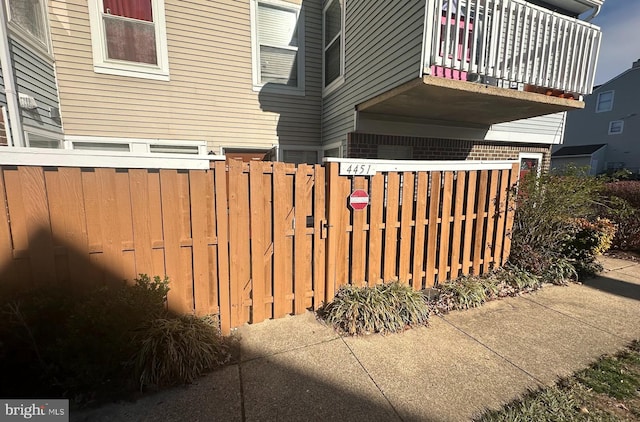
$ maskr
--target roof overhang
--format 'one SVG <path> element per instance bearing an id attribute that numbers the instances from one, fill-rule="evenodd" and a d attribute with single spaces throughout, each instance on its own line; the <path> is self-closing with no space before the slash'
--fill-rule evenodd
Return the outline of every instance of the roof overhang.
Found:
<path id="1" fill-rule="evenodd" d="M 431 76 L 426 76 L 406 83 L 357 105 L 357 111 L 445 121 L 488 125 L 584 108 L 584 102 L 576 100 L 548 96 L 536 93 L 501 88 L 470 82 L 454 80 Z"/>

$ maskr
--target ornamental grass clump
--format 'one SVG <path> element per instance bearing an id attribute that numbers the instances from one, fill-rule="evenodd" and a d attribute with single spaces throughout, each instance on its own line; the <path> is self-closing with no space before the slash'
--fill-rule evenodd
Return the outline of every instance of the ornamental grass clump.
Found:
<path id="1" fill-rule="evenodd" d="M 148 386 L 158 387 L 192 382 L 202 374 L 226 363 L 230 360 L 229 348 L 225 343 L 216 326 L 206 319 L 190 315 L 176 317 L 158 318 L 149 322 L 139 329 L 134 342 L 139 346 L 133 358 L 134 369 L 139 380 L 140 389 Z"/>
<path id="2" fill-rule="evenodd" d="M 488 280 L 480 276 L 470 275 L 466 275 L 454 280 L 443 283 L 440 288 L 441 292 L 439 298 L 437 306 L 441 312 L 447 312 L 454 309 L 466 309 L 478 307 L 488 300 L 493 288 L 488 292 L 486 287 L 493 285 Z"/>
<path id="3" fill-rule="evenodd" d="M 351 335 L 378 333 L 386 334 L 402 331 L 409 327 L 426 325 L 429 317 L 429 307 L 425 296 L 420 292 L 412 290 L 410 286 L 397 282 L 367 287 L 357 287 L 349 285 L 342 287 L 331 302 L 327 303 L 320 311 L 320 316 L 339 331 Z"/>

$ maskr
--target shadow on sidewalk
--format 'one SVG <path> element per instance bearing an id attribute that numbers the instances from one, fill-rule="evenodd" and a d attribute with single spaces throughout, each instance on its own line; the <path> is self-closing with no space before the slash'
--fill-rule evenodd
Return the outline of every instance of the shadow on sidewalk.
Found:
<path id="1" fill-rule="evenodd" d="M 608 293 L 636 300 L 640 300 L 640 284 L 624 281 L 608 277 L 598 276 L 584 281 L 585 286 L 599 290 Z"/>

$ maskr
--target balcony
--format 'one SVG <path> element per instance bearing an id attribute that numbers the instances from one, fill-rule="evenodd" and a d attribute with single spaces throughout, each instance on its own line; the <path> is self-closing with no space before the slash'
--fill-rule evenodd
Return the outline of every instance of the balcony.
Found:
<path id="1" fill-rule="evenodd" d="M 358 105 L 358 111 L 487 125 L 585 107 L 580 97 L 592 92 L 601 36 L 600 28 L 587 22 L 520 0 L 426 0 L 426 24 L 423 44 L 424 76 Z M 601 5 L 601 0 L 590 0 Z"/>

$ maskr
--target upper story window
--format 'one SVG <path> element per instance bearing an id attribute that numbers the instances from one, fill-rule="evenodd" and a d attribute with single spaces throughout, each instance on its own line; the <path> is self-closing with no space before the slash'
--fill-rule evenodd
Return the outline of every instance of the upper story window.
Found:
<path id="1" fill-rule="evenodd" d="M 344 81 L 345 27 L 345 0 L 328 0 L 325 4 L 323 12 L 323 86 L 325 95 Z"/>
<path id="2" fill-rule="evenodd" d="M 94 72 L 125 76 L 164 80 L 169 80 L 169 73 L 164 10 L 164 0 L 89 0 L 90 17 L 92 36 L 94 67 Z"/>
<path id="3" fill-rule="evenodd" d="M 624 125 L 624 121 L 622 120 L 614 120 L 616 121 L 612 121 L 609 123 L 609 127 L 608 134 L 611 135 L 621 134 L 623 133 Z"/>
<path id="4" fill-rule="evenodd" d="M 253 80 L 255 89 L 260 90 L 264 87 L 290 93 L 303 92 L 304 84 L 304 27 L 299 4 L 289 3 L 285 1 L 265 0 L 253 0 L 251 4 L 253 51 Z"/>
<path id="5" fill-rule="evenodd" d="M 607 91 L 598 94 L 596 106 L 596 113 L 603 112 L 611 111 L 613 109 L 614 95 L 614 91 Z"/>
<path id="6" fill-rule="evenodd" d="M 12 27 L 28 42 L 38 48 L 47 52 L 49 51 L 48 44 L 48 29 L 47 25 L 45 3 L 41 0 L 8 0 L 9 21 Z"/>

